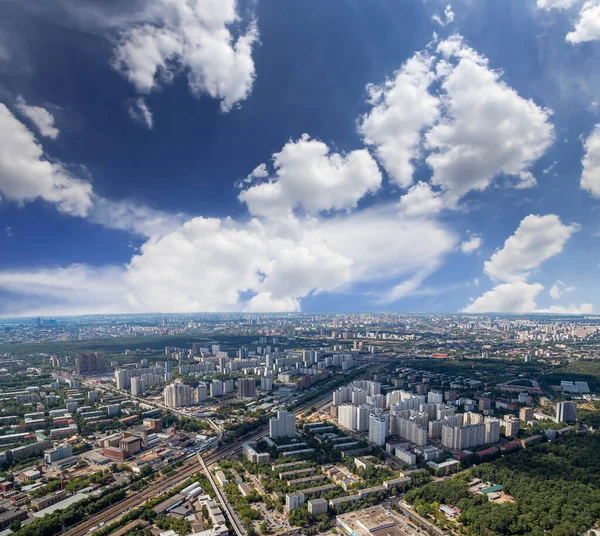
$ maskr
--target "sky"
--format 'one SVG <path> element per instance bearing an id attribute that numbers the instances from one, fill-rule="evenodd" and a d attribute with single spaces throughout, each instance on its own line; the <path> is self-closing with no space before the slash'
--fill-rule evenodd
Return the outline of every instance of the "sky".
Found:
<path id="1" fill-rule="evenodd" d="M 357 312 L 361 311 L 590 314 L 600 312 L 600 220 L 600 0 L 352 0 L 129 0 L 123 3 L 106 0 L 1 0 L 0 5 L 0 316 L 23 316 L 147 312 Z"/>

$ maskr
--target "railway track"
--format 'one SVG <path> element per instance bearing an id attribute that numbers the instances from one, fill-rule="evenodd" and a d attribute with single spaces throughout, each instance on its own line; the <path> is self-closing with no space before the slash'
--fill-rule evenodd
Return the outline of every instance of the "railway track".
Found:
<path id="1" fill-rule="evenodd" d="M 117 520 L 126 512 L 141 505 L 158 493 L 163 493 L 179 484 L 192 475 L 202 470 L 201 465 L 194 455 L 175 475 L 167 477 L 136 494 L 129 496 L 119 503 L 108 508 L 94 516 L 71 527 L 62 532 L 62 536 L 82 536 L 100 524 L 107 525 Z M 238 438 L 233 444 L 224 446 L 207 455 L 203 459 L 207 468 L 219 460 L 233 455 L 241 451 L 243 443 L 257 440 L 268 432 L 268 426 L 266 425 L 245 436 Z M 299 415 L 316 405 L 321 405 L 327 402 L 332 396 L 327 395 L 301 405 L 292 412 Z"/>
<path id="2" fill-rule="evenodd" d="M 117 519 L 127 511 L 140 505 L 153 496 L 166 490 L 182 482 L 193 474 L 201 470 L 200 465 L 194 457 L 191 462 L 181 469 L 177 474 L 163 479 L 161 481 L 151 485 L 140 493 L 129 496 L 119 503 L 108 508 L 96 515 L 62 532 L 62 536 L 80 536 L 87 533 L 91 529 L 97 527 L 100 523 L 107 524 Z"/>

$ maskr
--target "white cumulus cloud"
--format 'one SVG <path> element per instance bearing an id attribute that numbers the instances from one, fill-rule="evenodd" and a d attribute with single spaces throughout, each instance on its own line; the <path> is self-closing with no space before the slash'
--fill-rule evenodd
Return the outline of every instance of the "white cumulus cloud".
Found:
<path id="1" fill-rule="evenodd" d="M 469 240 L 462 242 L 460 246 L 462 252 L 468 255 L 476 251 L 482 245 L 482 241 L 481 237 L 477 236 L 472 236 Z"/>
<path id="2" fill-rule="evenodd" d="M 279 220 L 252 219 L 248 221 L 199 217 L 190 219 L 164 235 L 151 236 L 125 267 L 107 267 L 103 270 L 80 267 L 41 270 L 29 273 L 23 281 L 25 271 L 0 272 L 0 289 L 22 293 L 27 284 L 29 295 L 37 295 L 38 303 L 51 300 L 56 309 L 93 312 L 124 311 L 186 312 L 199 311 L 297 311 L 304 297 L 321 292 L 341 292 L 355 285 L 374 281 L 389 289 L 386 302 L 393 301 L 417 292 L 425 277 L 440 266 L 445 255 L 456 247 L 456 237 L 437 222 L 425 220 L 410 220 L 399 217 L 393 204 L 356 212 L 338 214 L 333 217 Z M 94 294 L 82 293 L 78 301 L 78 289 L 87 284 Z M 102 287 L 106 287 L 106 299 L 98 300 Z M 5 308 L 12 307 L 12 301 L 6 301 Z M 71 288 L 72 273 L 77 275 Z"/>
<path id="3" fill-rule="evenodd" d="M 455 34 L 443 41 L 430 44 L 426 50 L 416 54 L 406 62 L 393 78 L 380 85 L 368 85 L 371 110 L 359 120 L 359 129 L 366 143 L 373 147 L 375 155 L 394 183 L 403 188 L 411 187 L 416 166 L 424 162 L 431 168 L 430 184 L 439 187 L 437 207 L 456 208 L 458 201 L 469 192 L 485 190 L 499 175 L 516 179 L 515 188 L 528 188 L 537 184 L 530 168 L 554 142 L 554 128 L 550 120 L 552 112 L 521 96 L 503 80 L 501 72 L 490 68 L 488 60 L 469 47 L 460 35 Z M 424 194 L 425 190 L 420 186 L 419 193 Z M 416 190 L 411 197 L 416 198 Z"/>
<path id="4" fill-rule="evenodd" d="M 435 78 L 435 73 L 431 70 L 434 59 L 422 53 L 418 53 L 408 60 L 394 76 L 381 85 L 368 85 L 369 101 L 373 108 L 360 119 L 360 130 L 366 143 L 374 147 L 376 155 L 396 184 L 406 189 L 413 183 L 414 161 L 421 157 L 420 145 L 421 131 L 439 117 L 439 99 L 428 91 Z"/>
<path id="5" fill-rule="evenodd" d="M 544 289 L 543 284 L 526 282 L 532 271 L 537 268 L 545 261 L 561 252 L 571 235 L 579 229 L 578 225 L 564 225 L 556 215 L 551 214 L 544 216 L 530 215 L 523 219 L 514 234 L 506 240 L 504 247 L 496 252 L 485 264 L 485 273 L 494 280 L 503 281 L 466 306 L 463 312 L 478 313 L 494 312 L 503 313 L 541 313 L 564 314 L 583 314 L 591 312 L 593 308 L 590 304 L 563 306 L 558 305 L 540 309 L 535 301 Z M 574 287 L 568 287 L 560 280 L 548 291 L 553 299 L 558 299 L 566 292 L 572 291 Z"/>
<path id="6" fill-rule="evenodd" d="M 597 124 L 584 143 L 585 154 L 582 161 L 583 169 L 580 182 L 581 188 L 590 192 L 593 197 L 600 198 L 600 124 Z"/>
<path id="7" fill-rule="evenodd" d="M 456 62 L 442 82 L 445 115 L 425 134 L 426 146 L 432 153 L 426 159 L 433 171 L 432 183 L 440 186 L 445 191 L 447 203 L 454 204 L 469 191 L 486 189 L 497 175 L 521 176 L 550 147 L 554 139 L 554 130 L 550 120 L 550 111 L 541 108 L 532 101 L 523 98 L 501 80 L 501 73 L 490 69 L 487 60 L 465 45 L 461 37 L 454 36 L 438 45 L 438 50 L 451 61 Z"/>
<path id="8" fill-rule="evenodd" d="M 5 297 L 0 303 L 0 315 L 16 315 L 31 316 L 40 314 L 47 315 L 84 314 L 95 311 L 114 314 L 130 311 L 123 298 L 127 290 L 124 280 L 124 268 L 112 266 L 96 268 L 76 264 L 65 268 L 46 268 L 7 270 L 0 270 L 0 289 L 19 297 L 15 299 Z"/>
<path id="9" fill-rule="evenodd" d="M 16 108 L 35 125 L 41 135 L 55 140 L 59 134 L 59 130 L 55 126 L 55 118 L 49 111 L 42 107 L 28 105 L 23 97 L 19 95 L 16 100 Z"/>
<path id="10" fill-rule="evenodd" d="M 540 313 L 556 314 L 573 315 L 579 315 L 592 314 L 594 310 L 593 304 L 588 303 L 584 303 L 579 306 L 575 305 L 565 306 L 559 306 L 555 305 L 545 308 L 539 309 L 535 312 Z"/>
<path id="11" fill-rule="evenodd" d="M 432 20 L 442 26 L 446 26 L 448 24 L 452 23 L 455 19 L 455 15 L 450 4 L 445 7 L 442 17 L 436 13 L 432 16 Z"/>
<path id="12" fill-rule="evenodd" d="M 103 198 L 95 194 L 91 183 L 75 176 L 68 167 L 54 160 L 47 158 L 42 147 L 33 133 L 10 112 L 4 105 L 0 103 L 0 198 L 21 204 L 40 199 L 52 204 L 61 212 L 74 216 L 84 217 L 107 228 L 122 230 L 146 237 L 161 235 L 171 231 L 183 223 L 187 218 L 181 214 L 170 214 L 127 200 L 115 201 Z"/>
<path id="13" fill-rule="evenodd" d="M 560 299 L 563 295 L 565 293 L 571 292 L 575 290 L 575 287 L 569 286 L 562 281 L 561 280 L 557 280 L 554 285 L 550 288 L 549 294 L 552 298 L 556 300 Z"/>
<path id="14" fill-rule="evenodd" d="M 485 273 L 493 279 L 503 281 L 521 281 L 526 279 L 532 270 L 540 266 L 543 262 L 560 253 L 561 253 L 570 236 L 580 228 L 576 225 L 564 225 L 558 216 L 552 214 L 543 216 L 532 215 L 524 218 L 514 234 L 506 240 L 503 248 L 494 253 L 490 259 L 485 264 Z"/>
<path id="15" fill-rule="evenodd" d="M 600 40 L 600 0 L 589 0 L 584 3 L 581 9 L 578 20 L 573 30 L 566 35 L 566 40 L 572 44 L 578 44 L 584 42 Z"/>
<path id="16" fill-rule="evenodd" d="M 444 206 L 443 199 L 439 192 L 434 192 L 428 183 L 421 181 L 410 188 L 406 194 L 402 196 L 398 205 L 399 211 L 408 217 L 421 217 L 433 215 L 443 210 Z"/>
<path id="17" fill-rule="evenodd" d="M 149 129 L 153 129 L 153 115 L 143 97 L 139 97 L 130 102 L 128 109 L 128 112 L 131 119 L 145 126 Z"/>
<path id="18" fill-rule="evenodd" d="M 469 313 L 536 313 L 576 315 L 593 313 L 593 304 L 585 303 L 579 306 L 575 305 L 564 306 L 554 305 L 544 308 L 538 307 L 536 303 L 537 298 L 544 288 L 541 284 L 520 282 L 505 283 L 498 285 L 469 304 L 463 311 Z"/>
<path id="19" fill-rule="evenodd" d="M 536 299 L 544 287 L 538 283 L 529 284 L 525 282 L 515 282 L 513 283 L 505 283 L 498 285 L 475 300 L 471 304 L 464 308 L 464 312 L 471 313 L 527 313 L 534 312 L 537 308 L 536 303 Z"/>
<path id="20" fill-rule="evenodd" d="M 266 313 L 299 312 L 301 308 L 300 302 L 296 299 L 292 298 L 274 299 L 272 295 L 266 291 L 258 294 L 250 299 L 244 310 L 245 312 Z"/>
<path id="21" fill-rule="evenodd" d="M 252 21 L 240 35 L 233 34 L 240 21 L 236 0 L 157 0 L 148 6 L 146 23 L 136 25 L 124 31 L 115 52 L 113 66 L 127 78 L 140 93 L 148 93 L 161 84 L 170 82 L 178 71 L 183 71 L 187 76 L 189 86 L 194 95 L 206 94 L 221 101 L 221 110 L 228 111 L 247 98 L 251 91 L 255 75 L 255 67 L 252 55 L 253 48 L 259 36 L 256 22 Z"/>
<path id="22" fill-rule="evenodd" d="M 554 299 L 560 299 L 561 295 L 562 295 L 562 291 L 558 285 L 559 284 L 554 284 L 551 288 L 549 292 L 550 296 Z"/>
<path id="23" fill-rule="evenodd" d="M 0 104 L 0 196 L 9 201 L 20 203 L 28 202 L 40 199 L 53 204 L 62 212 L 78 216 L 86 216 L 92 203 L 92 187 L 88 182 L 76 178 L 61 164 L 47 159 L 41 146 L 32 132 L 12 114 L 4 104 Z"/>
<path id="24" fill-rule="evenodd" d="M 516 189 L 524 189 L 531 188 L 537 185 L 537 180 L 532 173 L 528 171 L 523 171 L 518 176 L 519 182 L 515 186 Z"/>
<path id="25" fill-rule="evenodd" d="M 571 7 L 575 4 L 577 0 L 537 0 L 537 8 L 545 10 L 560 9 L 567 9 Z"/>
<path id="26" fill-rule="evenodd" d="M 353 211 L 360 199 L 379 188 L 383 177 L 367 149 L 344 155 L 332 152 L 326 144 L 306 136 L 288 143 L 274 158 L 274 172 L 269 178 L 267 166 L 258 166 L 252 174 L 258 182 L 239 194 L 256 218 L 239 220 L 172 215 L 128 200 L 114 201 L 95 195 L 89 182 L 74 178 L 63 165 L 47 159 L 35 136 L 4 105 L 0 105 L 0 193 L 5 200 L 20 203 L 43 199 L 65 213 L 86 218 L 105 227 L 127 231 L 148 238 L 126 267 L 110 266 L 95 268 L 82 265 L 34 270 L 0 271 L 0 288 L 13 296 L 2 304 L 0 312 L 51 314 L 128 311 L 180 311 L 299 310 L 303 298 L 315 293 L 337 291 L 374 280 L 383 288 L 388 288 L 387 299 L 394 301 L 417 291 L 425 278 L 440 266 L 445 255 L 456 248 L 457 238 L 440 223 L 427 218 L 409 219 L 390 203 Z M 260 203 L 264 186 L 275 187 L 278 195 Z"/>
<path id="27" fill-rule="evenodd" d="M 251 214 L 268 217 L 286 217 L 296 209 L 302 209 L 308 213 L 316 214 L 322 211 L 350 209 L 355 208 L 359 200 L 367 194 L 376 192 L 381 186 L 382 176 L 376 163 L 367 150 L 357 150 L 344 155 L 332 152 L 325 143 L 312 139 L 306 133 L 298 140 L 288 142 L 279 153 L 273 155 L 275 172 L 269 180 L 252 186 L 240 192 L 239 199 L 246 204 Z M 265 168 L 259 166 L 253 173 L 253 177 L 264 176 Z"/>
<path id="28" fill-rule="evenodd" d="M 182 214 L 175 214 L 162 211 L 128 200 L 115 201 L 95 196 L 93 198 L 94 203 L 90 208 L 87 215 L 90 221 L 108 228 L 125 231 L 138 235 L 147 237 L 162 236 L 173 231 L 189 218 Z"/>

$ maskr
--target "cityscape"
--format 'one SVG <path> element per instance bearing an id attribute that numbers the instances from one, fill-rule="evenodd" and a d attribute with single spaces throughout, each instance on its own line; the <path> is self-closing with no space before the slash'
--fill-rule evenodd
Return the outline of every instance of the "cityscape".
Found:
<path id="1" fill-rule="evenodd" d="M 0 0 L 0 536 L 600 536 L 600 17 L 600 0 Z"/>
<path id="2" fill-rule="evenodd" d="M 493 534 L 532 534 L 547 530 L 546 519 L 553 514 L 553 530 L 582 534 L 596 529 L 600 505 L 598 450 L 600 441 L 600 321 L 592 317 L 490 316 L 385 314 L 149 315 L 12 319 L 0 320 L 1 423 L 0 440 L 0 535 L 120 535 L 131 534 L 221 536 L 344 534 L 445 535 L 484 534 L 494 522 Z M 560 501 L 566 510 L 554 514 L 554 501 Z"/>

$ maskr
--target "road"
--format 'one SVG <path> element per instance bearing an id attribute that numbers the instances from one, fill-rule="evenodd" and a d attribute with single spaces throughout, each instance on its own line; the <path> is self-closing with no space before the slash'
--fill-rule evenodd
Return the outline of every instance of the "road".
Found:
<path id="1" fill-rule="evenodd" d="M 102 522 L 105 526 L 117 520 L 128 511 L 138 507 L 157 494 L 161 494 L 178 485 L 203 468 L 202 464 L 198 462 L 197 458 L 193 457 L 184 464 L 175 475 L 164 478 L 159 482 L 152 484 L 147 488 L 125 499 L 119 503 L 76 525 L 62 532 L 62 536 L 81 536 Z M 207 472 L 209 467 L 220 459 L 229 457 L 241 451 L 243 443 L 257 440 L 266 434 L 269 426 L 265 425 L 251 433 L 237 439 L 232 444 L 223 446 L 208 454 L 203 459 Z M 298 415 L 306 411 L 316 404 L 324 404 L 332 395 L 326 395 L 300 406 L 293 412 Z M 233 527 L 236 527 L 237 515 L 228 514 Z M 214 483 L 213 486 L 216 490 L 218 497 L 222 493 Z M 237 536 L 245 536 L 245 530 Z M 226 507 L 224 512 L 229 513 Z"/>
<path id="2" fill-rule="evenodd" d="M 411 518 L 421 526 L 439 536 L 447 536 L 444 532 L 436 526 L 418 514 L 406 503 L 403 500 L 399 499 L 391 502 L 399 508 L 406 516 Z"/>
<path id="3" fill-rule="evenodd" d="M 156 494 L 161 494 L 182 482 L 200 470 L 200 466 L 196 459 L 194 457 L 181 468 L 177 474 L 164 478 L 159 482 L 152 484 L 147 488 L 140 492 L 127 497 L 119 503 L 108 508 L 96 515 L 62 532 L 61 535 L 66 536 L 80 536 L 101 523 L 109 524 L 118 519 L 126 512 L 138 506 Z"/>
<path id="4" fill-rule="evenodd" d="M 140 506 L 155 495 L 164 493 L 180 484 L 195 473 L 204 468 L 195 456 L 184 463 L 177 473 L 169 477 L 164 478 L 159 482 L 152 484 L 146 489 L 132 495 L 119 503 L 76 525 L 62 532 L 63 536 L 80 536 L 101 523 L 107 525 L 119 519 L 125 513 Z M 211 453 L 206 452 L 203 461 L 207 473 L 209 467 L 219 460 L 234 455 L 242 450 L 243 443 L 257 440 L 265 435 L 269 429 L 267 424 L 250 433 L 235 440 L 232 444 L 219 447 Z M 294 414 L 300 415 L 314 406 L 319 407 L 328 404 L 332 397 L 332 391 L 330 393 L 309 401 L 292 410 Z M 192 418 L 194 417 L 167 407 L 162 404 L 132 395 L 127 392 L 119 390 L 112 386 L 102 385 L 102 388 L 109 389 L 125 396 L 135 399 L 144 404 L 169 410 Z M 211 426 L 216 427 L 219 439 L 222 439 L 223 432 L 214 422 L 209 419 Z M 236 527 L 237 514 L 229 513 L 230 521 L 233 527 Z M 219 497 L 220 492 L 211 477 L 211 483 Z M 242 525 L 243 532 L 236 536 L 245 536 L 245 529 Z M 227 507 L 224 512 L 229 512 Z"/>
<path id="5" fill-rule="evenodd" d="M 227 499 L 215 481 L 213 476 L 200 455 L 198 455 L 199 460 L 204 472 L 208 478 L 214 490 L 223 510 L 226 514 L 237 536 L 246 536 L 247 532 L 234 509 L 232 508 Z"/>
<path id="6" fill-rule="evenodd" d="M 265 435 L 269 427 L 265 425 L 260 428 L 245 438 L 241 438 L 234 443 L 230 448 L 223 451 L 221 449 L 204 459 L 198 454 L 199 461 L 212 486 L 215 493 L 237 536 L 247 536 L 247 531 L 234 509 L 229 503 L 226 496 L 222 492 L 220 488 L 215 481 L 213 476 L 208 467 L 222 458 L 231 456 L 241 450 L 243 443 L 254 441 Z M 333 396 L 328 394 L 300 406 L 292 412 L 298 416 L 317 404 L 323 404 L 328 402 Z"/>

